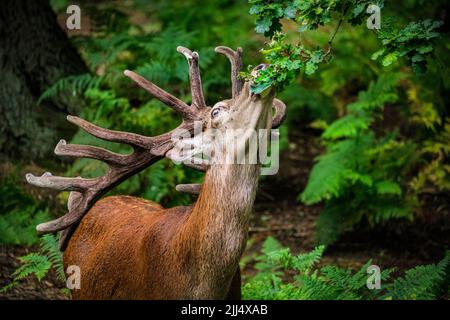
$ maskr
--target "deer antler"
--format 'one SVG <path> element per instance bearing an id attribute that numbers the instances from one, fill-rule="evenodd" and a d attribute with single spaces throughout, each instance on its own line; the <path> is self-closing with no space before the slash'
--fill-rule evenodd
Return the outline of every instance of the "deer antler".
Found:
<path id="1" fill-rule="evenodd" d="M 232 93 L 232 98 L 238 96 L 242 89 L 244 81 L 239 77 L 239 73 L 241 72 L 243 67 L 242 56 L 242 51 L 244 51 L 240 47 L 235 51 L 228 47 L 223 46 L 219 46 L 215 48 L 215 52 L 223 54 L 230 60 L 231 66 L 231 71 Z"/>
<path id="2" fill-rule="evenodd" d="M 228 47 L 223 46 L 219 46 L 215 48 L 215 52 L 223 54 L 228 58 L 231 64 L 231 71 L 232 93 L 232 99 L 239 95 L 243 87 L 244 82 L 239 75 L 242 70 L 243 66 L 242 55 L 243 50 L 240 47 L 235 51 Z M 273 121 L 272 128 L 278 128 L 285 119 L 286 109 L 286 105 L 282 101 L 278 99 L 274 99 L 273 106 L 276 112 Z"/>
<path id="3" fill-rule="evenodd" d="M 240 79 L 239 74 L 242 70 L 243 66 L 242 55 L 243 50 L 239 47 L 236 51 L 228 47 L 224 46 L 219 46 L 215 48 L 215 52 L 223 54 L 228 58 L 231 64 L 231 74 L 232 94 L 232 98 L 237 97 L 241 91 L 243 86 L 243 79 Z M 181 184 L 176 186 L 176 190 L 183 193 L 193 194 L 194 195 L 199 194 L 201 188 L 201 184 Z M 177 50 L 185 55 L 189 59 L 194 55 L 190 50 L 182 49 L 182 47 L 178 47 Z M 193 62 L 189 61 L 189 65 L 192 66 L 198 61 L 195 58 Z M 196 79 L 197 77 L 194 72 L 194 76 L 191 71 L 190 74 L 191 79 Z M 194 101 L 194 93 L 192 93 L 193 100 L 193 104 L 197 104 Z M 191 87 L 192 89 L 196 86 L 191 82 Z M 201 90 L 200 91 L 199 96 L 203 97 Z M 190 164 L 185 164 L 194 168 L 196 168 Z M 198 80 L 200 77 L 198 74 Z"/>
<path id="4" fill-rule="evenodd" d="M 232 94 L 232 98 L 237 97 L 240 93 L 243 87 L 244 81 L 239 77 L 240 71 L 241 73 L 243 67 L 242 54 L 243 50 L 239 47 L 236 51 L 228 47 L 223 46 L 219 46 L 215 48 L 215 52 L 223 54 L 228 58 L 231 64 L 231 72 Z M 273 106 L 275 110 L 275 114 L 272 121 L 272 127 L 273 129 L 277 128 L 281 125 L 285 118 L 286 112 L 286 105 L 282 101 L 278 99 L 274 99 Z M 201 188 L 201 184 L 181 184 L 176 186 L 177 191 L 194 195 L 200 193 Z M 192 55 L 190 51 L 189 51 L 187 56 Z M 183 51 L 178 50 L 179 52 Z"/>
<path id="5" fill-rule="evenodd" d="M 198 56 L 197 52 L 193 52 L 185 47 L 177 46 L 177 51 L 185 56 L 188 61 L 189 65 L 189 73 L 191 84 L 192 105 L 198 109 L 202 109 L 206 108 L 206 104 L 204 98 L 201 79 L 199 68 L 198 61 L 199 56 Z"/>
<path id="6" fill-rule="evenodd" d="M 95 137 L 108 141 L 124 143 L 130 145 L 133 149 L 133 153 L 126 155 L 114 153 L 105 149 L 92 146 L 68 144 L 62 139 L 55 148 L 55 154 L 65 156 L 90 158 L 102 161 L 108 165 L 109 169 L 105 175 L 91 179 L 87 179 L 79 177 L 72 178 L 53 176 L 49 173 L 45 173 L 38 178 L 30 173 L 26 175 L 26 180 L 31 184 L 41 187 L 45 187 L 63 191 L 71 191 L 68 202 L 68 213 L 61 217 L 52 221 L 40 224 L 36 228 L 39 234 L 63 230 L 60 245 L 63 251 L 67 239 L 74 230 L 76 226 L 81 219 L 98 199 L 121 182 L 164 157 L 173 146 L 171 138 L 174 131 L 182 129 L 192 131 L 194 127 L 194 121 L 202 119 L 204 113 L 207 109 L 203 94 L 198 61 L 198 54 L 182 46 L 176 49 L 188 59 L 192 98 L 192 102 L 190 106 L 132 71 L 127 70 L 123 73 L 155 97 L 182 115 L 183 120 L 180 126 L 171 131 L 155 137 L 148 137 L 131 133 L 104 129 L 75 116 L 67 116 L 68 121 L 78 126 Z M 192 167 L 201 170 L 206 170 L 205 165 L 193 165 Z"/>

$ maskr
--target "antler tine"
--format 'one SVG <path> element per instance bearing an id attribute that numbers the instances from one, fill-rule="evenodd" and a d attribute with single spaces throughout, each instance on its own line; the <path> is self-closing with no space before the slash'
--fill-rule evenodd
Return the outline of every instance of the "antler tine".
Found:
<path id="1" fill-rule="evenodd" d="M 282 101 L 278 99 L 274 99 L 273 104 L 273 106 L 275 110 L 275 116 L 273 117 L 272 124 L 272 128 L 275 129 L 279 127 L 281 125 L 285 118 L 286 114 L 286 106 Z"/>
<path id="2" fill-rule="evenodd" d="M 197 163 L 199 164 L 193 163 L 183 162 L 183 166 L 184 164 L 185 166 L 199 171 L 206 172 L 209 167 L 209 165 L 202 163 Z"/>
<path id="3" fill-rule="evenodd" d="M 185 118 L 189 119 L 194 117 L 194 113 L 192 109 L 186 103 L 175 97 L 138 74 L 134 72 L 129 70 L 125 70 L 124 75 L 128 77 L 138 84 L 141 87 L 158 99 L 181 114 Z"/>
<path id="4" fill-rule="evenodd" d="M 50 233 L 63 230 L 67 228 L 80 220 L 85 213 L 89 210 L 85 201 L 83 201 L 82 208 L 77 208 L 77 210 L 71 210 L 66 214 L 59 218 L 48 222 L 39 224 L 36 228 L 39 234 Z"/>
<path id="5" fill-rule="evenodd" d="M 186 193 L 194 195 L 198 195 L 200 193 L 202 185 L 200 184 L 179 184 L 176 186 L 176 190 L 179 192 Z"/>
<path id="6" fill-rule="evenodd" d="M 149 147 L 153 142 L 153 138 L 127 132 L 124 132 L 106 129 L 99 127 L 85 120 L 75 116 L 68 115 L 67 118 L 68 121 L 76 125 L 92 135 L 103 140 L 128 144 L 134 146 L 145 148 Z"/>
<path id="7" fill-rule="evenodd" d="M 38 177 L 30 173 L 25 175 L 27 182 L 31 184 L 39 187 L 43 187 L 57 190 L 62 191 L 77 191 L 81 192 L 86 190 L 91 187 L 94 181 L 93 179 L 84 179 L 80 177 L 74 178 L 69 178 L 54 176 L 49 172 L 45 172 L 42 176 Z"/>
<path id="8" fill-rule="evenodd" d="M 197 52 L 193 52 L 189 49 L 181 46 L 177 46 L 177 51 L 185 56 L 188 61 L 189 67 L 189 71 L 190 81 L 192 100 L 192 104 L 195 108 L 200 109 L 206 108 L 206 105 L 203 93 L 202 85 L 199 67 L 199 56 Z"/>
<path id="9" fill-rule="evenodd" d="M 223 46 L 219 46 L 215 48 L 215 52 L 223 54 L 230 60 L 231 66 L 231 71 L 232 93 L 232 97 L 234 98 L 239 95 L 239 94 L 242 89 L 244 83 L 243 79 L 239 79 L 239 74 L 242 70 L 243 66 L 242 57 L 242 53 L 243 51 L 241 47 L 238 47 L 236 51 L 235 51 L 228 47 Z"/>
<path id="10" fill-rule="evenodd" d="M 82 157 L 100 160 L 106 163 L 111 166 L 122 166 L 126 164 L 127 156 L 122 154 L 115 153 L 105 149 L 98 147 L 83 145 L 68 144 L 62 138 L 55 148 L 54 153 L 59 156 Z"/>

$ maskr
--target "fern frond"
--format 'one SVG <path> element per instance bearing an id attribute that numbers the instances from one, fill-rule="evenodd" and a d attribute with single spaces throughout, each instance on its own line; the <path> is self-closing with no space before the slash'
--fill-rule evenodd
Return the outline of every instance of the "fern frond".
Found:
<path id="1" fill-rule="evenodd" d="M 53 268 L 55 268 L 59 280 L 64 281 L 66 280 L 63 263 L 63 259 L 62 254 L 59 248 L 59 241 L 57 237 L 51 234 L 47 234 L 42 236 L 40 245 L 42 253 L 48 258 L 51 263 Z"/>
<path id="2" fill-rule="evenodd" d="M 372 135 L 366 135 L 356 139 L 350 139 L 337 142 L 329 146 L 326 153 L 318 158 L 318 161 L 313 168 L 310 174 L 306 188 L 300 196 L 300 200 L 306 204 L 313 204 L 324 200 L 328 200 L 341 196 L 351 182 L 348 178 L 348 173 L 357 170 L 358 155 L 362 155 L 369 146 L 371 146 L 374 140 Z"/>
<path id="3" fill-rule="evenodd" d="M 302 253 L 293 258 L 292 265 L 293 269 L 303 273 L 307 273 L 307 275 L 320 260 L 325 250 L 325 246 L 324 245 L 320 245 L 315 248 L 311 251 L 307 253 Z"/>
<path id="4" fill-rule="evenodd" d="M 13 281 L 0 289 L 0 293 L 3 293 L 9 290 L 18 284 L 22 280 L 28 276 L 33 275 L 40 281 L 47 275 L 51 268 L 55 268 L 59 281 L 65 281 L 65 276 L 62 258 L 62 254 L 59 249 L 58 239 L 54 235 L 48 234 L 41 237 L 40 251 L 23 256 L 19 258 L 21 265 L 12 275 L 13 277 Z"/>
<path id="5" fill-rule="evenodd" d="M 322 138 L 329 140 L 336 140 L 342 138 L 353 138 L 357 136 L 361 131 L 368 129 L 371 122 L 372 118 L 367 116 L 363 116 L 359 117 L 353 114 L 350 114 L 337 120 L 327 127 L 327 128 L 322 135 Z"/>
<path id="6" fill-rule="evenodd" d="M 393 284 L 389 286 L 387 292 L 384 297 L 385 299 L 408 300 L 430 300 L 436 298 L 440 290 L 448 290 L 449 283 L 448 282 L 449 278 L 450 252 L 447 252 L 443 260 L 436 265 L 432 264 L 431 265 L 419 266 L 407 271 L 404 276 L 395 280 Z M 445 288 L 440 287 L 445 284 Z"/>
<path id="7" fill-rule="evenodd" d="M 178 44 L 189 48 L 195 36 L 195 32 L 187 32 L 182 28 L 173 24 L 166 28 L 159 34 L 152 38 L 152 41 L 142 44 L 149 50 L 156 53 L 159 61 L 165 62 L 175 56 L 179 56 L 174 50 L 174 44 L 175 39 Z"/>
<path id="8" fill-rule="evenodd" d="M 90 89 L 99 88 L 104 80 L 104 76 L 94 76 L 89 73 L 78 75 L 72 75 L 61 79 L 48 88 L 43 92 L 38 100 L 38 104 L 47 99 L 53 98 L 63 92 L 69 92 L 73 95 L 81 94 Z"/>
<path id="9" fill-rule="evenodd" d="M 22 264 L 12 275 L 16 277 L 17 281 L 26 277 L 31 274 L 35 274 L 36 277 L 40 282 L 47 273 L 51 267 L 51 263 L 48 258 L 48 257 L 34 253 L 32 253 L 25 256 L 19 258 Z"/>
<path id="10" fill-rule="evenodd" d="M 274 251 L 281 250 L 282 248 L 282 247 L 279 241 L 277 241 L 274 237 L 270 236 L 268 237 L 267 237 L 263 244 L 262 248 L 262 252 L 265 254 L 269 254 Z"/>
<path id="11" fill-rule="evenodd" d="M 23 279 L 32 274 L 34 274 L 39 282 L 47 274 L 50 269 L 52 265 L 47 257 L 36 253 L 31 253 L 18 259 L 21 261 L 21 266 L 17 269 L 15 271 L 12 275 L 14 278 L 12 282 L 4 287 L 0 288 L 0 293 L 3 293 L 9 290 L 15 286 Z"/>
<path id="12" fill-rule="evenodd" d="M 302 300 L 351 300 L 374 299 L 434 299 L 446 294 L 449 290 L 450 276 L 450 250 L 446 255 L 444 259 L 436 265 L 421 266 L 408 270 L 403 278 L 399 278 L 394 281 L 390 280 L 393 269 L 383 269 L 380 275 L 381 289 L 369 289 L 367 285 L 369 278 L 368 268 L 372 265 L 371 259 L 355 272 L 349 268 L 343 268 L 332 265 L 326 265 L 319 268 L 315 266 L 323 252 L 323 247 L 319 247 L 308 253 L 303 253 L 293 257 L 288 248 L 280 247 L 276 240 L 270 239 L 267 246 L 275 245 L 276 249 L 257 257 L 257 261 L 266 261 L 271 268 L 256 269 L 260 270 L 256 275 L 248 278 L 242 289 L 243 299 L 260 299 L 283 300 L 291 299 Z M 283 259 L 272 259 L 277 256 Z M 282 268 L 285 273 L 279 273 Z"/>
<path id="13" fill-rule="evenodd" d="M 344 292 L 341 290 L 336 290 L 336 287 L 332 286 L 329 282 L 325 281 L 319 277 L 308 277 L 304 275 L 295 278 L 298 282 L 298 290 L 297 294 L 300 299 L 305 300 L 356 300 L 360 297 L 352 292 Z"/>
<path id="14" fill-rule="evenodd" d="M 375 184 L 376 192 L 381 195 L 390 195 L 401 196 L 402 192 L 402 190 L 399 184 L 393 181 L 385 180 L 381 181 L 380 181 Z"/>
<path id="15" fill-rule="evenodd" d="M 374 225 L 382 221 L 385 221 L 391 219 L 396 219 L 403 218 L 412 219 L 412 211 L 408 204 L 409 203 L 401 203 L 390 198 L 377 197 L 379 198 L 374 199 L 368 204 L 367 209 L 372 214 L 367 215 L 367 219 L 370 225 Z"/>
<path id="16" fill-rule="evenodd" d="M 398 100 L 398 95 L 395 89 L 400 80 L 406 76 L 404 73 L 384 73 L 378 77 L 378 78 L 375 82 L 371 82 L 366 90 L 359 93 L 357 101 L 347 106 L 348 111 L 355 114 L 365 114 L 366 112 L 373 113 L 380 110 L 386 103 L 392 103 Z"/>

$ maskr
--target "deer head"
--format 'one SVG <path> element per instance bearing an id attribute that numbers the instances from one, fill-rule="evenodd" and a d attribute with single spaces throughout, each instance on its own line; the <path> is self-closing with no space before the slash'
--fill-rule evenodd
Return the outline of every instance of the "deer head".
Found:
<path id="1" fill-rule="evenodd" d="M 174 146 L 165 156 L 171 159 L 188 165 L 196 163 L 207 166 L 214 164 L 233 163 L 252 160 L 248 159 L 253 156 L 253 163 L 257 163 L 257 149 L 261 139 L 268 140 L 268 130 L 272 127 L 278 127 L 285 114 L 285 105 L 279 100 L 274 100 L 275 90 L 271 87 L 259 94 L 252 93 L 251 82 L 242 83 L 241 79 L 232 77 L 233 97 L 216 103 L 210 108 L 209 112 L 205 113 L 202 119 L 195 124 L 194 137 L 191 137 L 189 132 L 175 132 L 173 138 Z M 241 49 L 236 52 L 220 46 L 216 51 L 224 53 L 232 60 L 232 74 L 236 74 L 237 66 L 241 64 L 240 59 Z M 266 68 L 267 64 L 261 64 L 253 69 L 252 76 L 256 77 L 259 71 Z M 272 125 L 272 105 L 277 112 Z M 253 148 L 249 147 L 250 143 L 256 144 Z M 253 153 L 249 155 L 252 149 Z"/>

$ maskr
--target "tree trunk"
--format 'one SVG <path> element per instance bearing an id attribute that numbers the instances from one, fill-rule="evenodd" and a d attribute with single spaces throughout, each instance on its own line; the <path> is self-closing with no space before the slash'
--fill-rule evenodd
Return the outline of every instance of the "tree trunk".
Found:
<path id="1" fill-rule="evenodd" d="M 60 79 L 66 76 L 88 72 L 85 64 L 69 41 L 66 35 L 57 23 L 56 17 L 47 0 L 1 0 L 0 5 L 0 131 L 0 159 L 41 159 L 49 155 L 60 138 L 74 132 L 65 120 L 65 115 L 69 113 L 75 113 L 80 106 L 68 105 L 61 98 L 57 98 L 37 104 L 38 99 L 43 91 Z"/>

